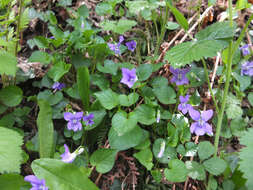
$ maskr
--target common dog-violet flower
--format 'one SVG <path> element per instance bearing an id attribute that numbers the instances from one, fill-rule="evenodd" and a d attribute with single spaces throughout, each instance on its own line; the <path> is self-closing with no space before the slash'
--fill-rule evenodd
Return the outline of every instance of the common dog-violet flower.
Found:
<path id="1" fill-rule="evenodd" d="M 178 106 L 178 110 L 180 110 L 183 114 L 187 114 L 185 113 L 189 112 L 190 109 L 193 109 L 193 107 L 189 104 L 186 103 L 189 101 L 189 97 L 191 96 L 187 95 L 184 97 L 185 96 L 181 96 L 179 97 L 180 101 L 180 104 Z"/>
<path id="2" fill-rule="evenodd" d="M 62 159 L 61 160 L 66 163 L 72 163 L 78 155 L 82 153 L 84 150 L 84 148 L 80 147 L 76 149 L 77 150 L 72 153 L 71 154 L 68 147 L 65 143 L 64 145 L 65 151 L 63 154 L 61 154 Z"/>
<path id="3" fill-rule="evenodd" d="M 122 74 L 123 76 L 120 82 L 127 85 L 130 89 L 138 79 L 136 75 L 136 70 L 135 68 L 131 70 L 130 70 L 126 68 L 122 68 Z"/>
<path id="4" fill-rule="evenodd" d="M 87 126 L 89 125 L 90 126 L 94 124 L 93 118 L 94 120 L 94 115 L 95 114 L 91 113 L 88 115 L 83 117 L 83 121 L 85 122 Z"/>
<path id="5" fill-rule="evenodd" d="M 250 53 L 249 45 L 247 44 L 243 45 L 243 46 L 239 48 L 242 52 L 243 56 L 249 55 Z"/>
<path id="6" fill-rule="evenodd" d="M 67 126 L 68 130 L 72 130 L 76 132 L 76 131 L 81 130 L 82 130 L 82 127 L 81 120 L 83 117 L 83 112 L 79 112 L 73 113 L 69 112 L 65 112 L 64 114 L 64 118 L 67 122 L 68 120 L 68 122 Z"/>
<path id="7" fill-rule="evenodd" d="M 65 84 L 64 83 L 56 82 L 52 85 L 52 89 L 57 90 L 62 90 L 60 89 L 65 88 Z"/>
<path id="8" fill-rule="evenodd" d="M 189 68 L 181 69 L 177 68 L 177 69 L 172 68 L 174 67 L 170 67 L 170 70 L 173 75 L 172 80 L 171 78 L 171 82 L 177 83 L 175 84 L 178 85 L 188 84 L 189 82 L 189 81 L 186 76 L 186 75 L 190 70 Z"/>
<path id="9" fill-rule="evenodd" d="M 116 55 L 120 55 L 120 46 L 123 41 L 124 41 L 124 37 L 122 36 L 119 37 L 119 42 L 116 44 L 111 43 L 107 43 L 107 45 L 108 45 L 110 50 L 111 50 L 112 52 L 113 50 Z"/>
<path id="10" fill-rule="evenodd" d="M 42 178 L 42 180 L 38 179 L 35 175 L 29 175 L 25 177 L 24 180 L 31 183 L 32 187 L 30 190 L 48 190 L 48 187 L 46 187 L 44 178 L 43 180 Z"/>
<path id="11" fill-rule="evenodd" d="M 252 61 L 250 62 L 251 61 L 246 61 L 243 65 L 242 63 L 241 70 L 241 75 L 244 75 L 253 76 L 253 62 Z"/>
<path id="12" fill-rule="evenodd" d="M 134 51 L 136 47 L 136 42 L 133 40 L 125 43 L 129 51 L 130 50 L 131 52 L 135 52 Z"/>
<path id="13" fill-rule="evenodd" d="M 191 125 L 190 129 L 191 133 L 195 133 L 196 135 L 201 136 L 205 134 L 206 133 L 210 135 L 213 135 L 212 128 L 211 126 L 207 121 L 212 118 L 213 114 L 213 110 L 202 111 L 200 114 L 200 112 L 190 108 L 189 113 L 191 117 L 195 122 L 191 124 Z"/>

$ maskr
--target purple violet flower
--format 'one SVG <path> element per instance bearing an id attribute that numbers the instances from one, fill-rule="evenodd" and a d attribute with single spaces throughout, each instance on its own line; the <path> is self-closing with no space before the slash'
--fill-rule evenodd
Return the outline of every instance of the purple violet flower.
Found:
<path id="1" fill-rule="evenodd" d="M 157 113 L 156 122 L 159 123 L 160 121 L 160 115 L 161 117 L 160 112 L 160 110 L 158 110 Z"/>
<path id="2" fill-rule="evenodd" d="M 83 121 L 86 122 L 86 126 L 89 126 L 87 125 L 92 126 L 94 123 L 93 118 L 94 120 L 94 115 L 95 114 L 91 113 L 88 115 L 83 117 Z"/>
<path id="3" fill-rule="evenodd" d="M 189 81 L 186 76 L 186 75 L 190 70 L 189 68 L 181 69 L 177 68 L 179 69 L 175 69 L 172 67 L 170 67 L 170 70 L 173 75 L 172 80 L 171 78 L 171 82 L 175 82 L 177 86 L 178 85 L 188 84 L 189 82 Z"/>
<path id="4" fill-rule="evenodd" d="M 239 48 L 242 52 L 243 56 L 249 55 L 250 53 L 249 45 L 247 44 L 243 45 L 243 46 Z"/>
<path id="5" fill-rule="evenodd" d="M 126 45 L 129 51 L 130 50 L 131 52 L 135 52 L 134 51 L 136 47 L 136 43 L 133 39 L 132 41 L 126 42 Z"/>
<path id="6" fill-rule="evenodd" d="M 243 65 L 242 63 L 241 70 L 241 75 L 244 75 L 253 76 L 253 61 L 249 62 L 250 61 L 246 61 Z"/>
<path id="7" fill-rule="evenodd" d="M 116 55 L 120 55 L 120 46 L 123 41 L 124 41 L 124 37 L 122 36 L 119 37 L 119 42 L 116 44 L 111 43 L 107 43 L 107 45 L 108 45 L 110 50 L 111 50 L 112 52 L 113 50 Z"/>
<path id="8" fill-rule="evenodd" d="M 44 178 L 43 180 L 42 178 L 42 180 L 38 179 L 35 175 L 29 175 L 25 177 L 24 180 L 31 183 L 32 187 L 30 190 L 48 190 L 48 187 L 46 187 Z"/>
<path id="9" fill-rule="evenodd" d="M 191 96 L 187 95 L 184 97 L 185 96 L 181 96 L 179 97 L 180 101 L 180 104 L 178 106 L 178 110 L 180 110 L 183 114 L 187 114 L 185 113 L 189 112 L 190 109 L 193 109 L 193 107 L 189 104 L 186 103 L 189 101 L 189 97 Z"/>
<path id="10" fill-rule="evenodd" d="M 207 123 L 208 120 L 212 118 L 213 114 L 213 110 L 209 109 L 211 110 L 203 111 L 201 114 L 200 112 L 190 108 L 189 113 L 191 117 L 195 122 L 191 124 L 191 125 L 190 129 L 191 133 L 195 133 L 196 135 L 201 136 L 205 134 L 206 133 L 210 135 L 213 135 L 212 129 L 211 125 Z"/>
<path id="11" fill-rule="evenodd" d="M 65 84 L 64 83 L 56 82 L 55 82 L 52 87 L 52 89 L 57 90 L 62 90 L 60 89 L 65 88 Z"/>
<path id="12" fill-rule="evenodd" d="M 166 146 L 165 141 L 162 141 L 161 143 L 160 150 L 157 156 L 158 158 L 162 158 L 163 155 L 165 150 L 165 144 Z"/>
<path id="13" fill-rule="evenodd" d="M 127 85 L 130 89 L 138 79 L 136 75 L 136 70 L 135 68 L 131 70 L 130 70 L 126 68 L 122 68 L 122 74 L 123 76 L 120 82 Z"/>
<path id="14" fill-rule="evenodd" d="M 84 148 L 80 147 L 76 149 L 77 150 L 72 153 L 71 154 L 68 147 L 65 143 L 64 145 L 65 151 L 63 154 L 61 154 L 62 159 L 61 160 L 66 163 L 72 163 L 78 155 L 82 153 L 84 150 Z"/>
<path id="15" fill-rule="evenodd" d="M 71 112 L 65 112 L 64 114 L 64 118 L 67 122 L 68 120 L 68 122 L 67 126 L 68 130 L 72 130 L 76 132 L 76 131 L 81 130 L 82 130 L 82 127 L 81 120 L 83 117 L 83 112 L 69 113 Z"/>

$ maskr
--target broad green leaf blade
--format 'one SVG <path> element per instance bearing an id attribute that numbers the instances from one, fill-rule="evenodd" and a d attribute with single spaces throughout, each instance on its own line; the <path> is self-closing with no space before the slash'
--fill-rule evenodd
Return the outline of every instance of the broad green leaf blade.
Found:
<path id="1" fill-rule="evenodd" d="M 134 112 L 132 112 L 128 114 L 126 112 L 122 111 L 119 111 L 113 116 L 112 121 L 112 128 L 117 132 L 118 136 L 121 136 L 130 131 L 137 125 L 137 114 Z"/>
<path id="2" fill-rule="evenodd" d="M 33 171 L 37 177 L 41 179 L 45 179 L 46 182 L 46 186 L 53 190 L 99 190 L 94 183 L 91 182 L 88 178 L 88 174 L 82 168 L 78 168 L 78 167 L 72 164 L 65 163 L 60 160 L 43 158 L 45 159 L 40 159 L 33 161 L 32 166 Z"/>
<path id="3" fill-rule="evenodd" d="M 79 94 L 83 103 L 85 110 L 89 111 L 89 104 L 90 96 L 89 98 L 90 80 L 89 71 L 87 67 L 85 66 L 81 67 L 79 67 L 77 71 L 77 83 Z"/>
<path id="4" fill-rule="evenodd" d="M 173 67 L 177 68 L 179 67 L 186 66 L 184 65 L 189 64 L 193 61 L 198 61 L 202 59 L 200 58 L 205 58 L 212 57 L 216 56 L 217 52 L 221 51 L 224 48 L 228 46 L 228 39 L 232 38 L 234 36 L 235 26 L 234 24 L 234 27 L 230 27 L 228 22 L 219 22 L 209 26 L 203 30 L 202 30 L 196 34 L 196 41 L 187 42 L 177 45 L 167 52 L 165 56 L 165 59 L 171 63 Z"/>
<path id="5" fill-rule="evenodd" d="M 210 173 L 217 176 L 218 175 L 219 175 L 223 172 L 224 172 L 227 166 L 227 163 L 223 160 L 219 158 L 215 157 L 214 157 L 207 160 L 203 163 L 203 164 L 206 170 Z"/>
<path id="6" fill-rule="evenodd" d="M 188 176 L 192 178 L 192 179 L 203 180 L 205 179 L 206 175 L 203 165 L 199 164 L 198 162 L 192 161 L 186 161 L 185 163 L 186 167 L 188 170 L 189 171 Z"/>
<path id="7" fill-rule="evenodd" d="M 40 157 L 43 158 L 48 158 L 53 156 L 53 147 L 54 145 L 53 140 L 54 142 L 53 131 L 54 133 L 52 118 L 52 109 L 50 105 L 44 100 L 38 100 L 38 104 L 40 109 L 37 120 L 39 144 L 39 149 Z"/>
<path id="8" fill-rule="evenodd" d="M 167 180 L 171 182 L 184 182 L 187 178 L 188 171 L 187 170 L 185 165 L 183 161 L 176 159 L 174 159 L 169 162 L 169 167 L 172 169 L 165 169 L 164 174 Z"/>
<path id="9" fill-rule="evenodd" d="M 48 102 L 50 106 L 51 105 L 52 106 L 58 104 L 62 99 L 63 101 L 63 96 L 62 92 L 59 91 L 55 93 L 53 93 L 49 90 L 45 90 L 40 92 L 39 93 L 37 97 L 38 100 L 42 99 Z"/>
<path id="10" fill-rule="evenodd" d="M 100 92 L 95 93 L 95 95 L 98 99 L 102 106 L 107 109 L 110 110 L 115 107 L 119 104 L 118 95 L 119 94 L 117 94 L 110 89 L 105 90 Z"/>
<path id="11" fill-rule="evenodd" d="M 123 34 L 137 24 L 137 22 L 132 20 L 125 19 L 121 19 L 117 22 L 118 21 L 111 21 L 107 20 L 103 22 L 100 25 L 104 28 L 102 29 L 112 31 L 119 34 Z"/>
<path id="12" fill-rule="evenodd" d="M 20 190 L 23 185 L 27 184 L 29 183 L 24 181 L 24 177 L 18 174 L 2 174 L 4 175 L 0 175 L 0 189 L 3 190 Z"/>
<path id="13" fill-rule="evenodd" d="M 138 79 L 138 81 L 144 81 L 146 80 L 151 76 L 153 67 L 152 66 L 151 64 L 141 64 L 141 65 L 137 67 L 136 72 Z"/>
<path id="14" fill-rule="evenodd" d="M 48 72 L 48 76 L 54 80 L 55 82 L 60 80 L 62 76 L 68 72 L 71 67 L 71 64 L 67 64 L 63 62 L 59 62 L 55 64 L 50 68 L 50 70 Z"/>
<path id="15" fill-rule="evenodd" d="M 153 89 L 153 91 L 159 101 L 164 104 L 175 104 L 176 102 L 176 94 L 174 90 L 174 89 L 167 85 L 166 86 L 162 86 L 156 87 Z"/>
<path id="16" fill-rule="evenodd" d="M 138 126 L 134 126 L 136 127 L 132 130 L 128 132 L 121 136 L 118 136 L 117 132 L 111 127 L 108 137 L 111 148 L 119 150 L 125 150 L 134 147 L 139 144 L 143 140 L 144 134 L 143 130 Z"/>
<path id="17" fill-rule="evenodd" d="M 188 22 L 187 20 L 179 10 L 168 3 L 169 7 L 171 11 L 175 17 L 177 21 L 181 26 L 184 30 L 188 30 L 189 27 Z"/>
<path id="18" fill-rule="evenodd" d="M 7 86 L 7 87 L 0 90 L 0 102 L 1 102 L 5 105 L 11 107 L 13 107 L 19 105 L 22 100 L 23 96 L 23 92 L 19 87 L 15 86 Z"/>
<path id="19" fill-rule="evenodd" d="M 252 142 L 253 136 L 253 130 L 251 127 L 249 130 L 245 132 L 245 133 L 240 139 L 240 144 L 247 146 L 245 147 L 240 150 L 239 157 L 240 157 L 239 168 L 243 173 L 243 176 L 246 180 L 247 178 L 246 185 L 248 188 L 249 189 L 253 189 L 253 172 L 252 174 L 253 168 L 252 162 L 253 158 L 253 140 Z"/>
<path id="20" fill-rule="evenodd" d="M 96 170 L 101 173 L 105 173 L 110 171 L 112 168 L 114 164 L 116 155 L 118 151 L 113 149 L 99 149 L 93 153 L 90 159 L 90 163 L 94 166 L 96 166 Z"/>
<path id="21" fill-rule="evenodd" d="M 132 93 L 128 95 L 123 94 L 119 95 L 119 103 L 120 105 L 128 107 L 132 105 L 137 102 L 138 98 L 139 100 L 139 95 L 136 93 Z"/>
<path id="22" fill-rule="evenodd" d="M 137 160 L 149 170 L 151 170 L 153 166 L 152 159 L 153 161 L 153 156 L 151 151 L 150 148 L 145 148 L 147 149 L 142 150 L 139 152 L 134 154 L 134 157 L 138 159 Z"/>
<path id="23" fill-rule="evenodd" d="M 47 53 L 42 51 L 34 51 L 30 57 L 29 58 L 29 62 L 39 62 L 43 64 L 45 64 L 45 65 L 50 63 L 52 58 L 50 57 L 52 56 Z"/>
<path id="24" fill-rule="evenodd" d="M 227 43 L 225 43 L 213 40 L 200 40 L 202 41 L 197 41 L 187 42 L 177 45 L 167 52 L 165 56 L 165 59 L 170 62 L 173 67 L 176 68 L 182 67 L 194 61 L 198 61 L 202 59 L 200 58 L 205 58 L 212 57 L 216 56 L 218 51 L 219 51 L 226 47 Z"/>
<path id="25" fill-rule="evenodd" d="M 1 49 L 0 52 L 0 72 L 1 76 L 3 74 L 14 76 L 15 76 L 17 69 L 17 58 L 13 55 Z"/>
<path id="26" fill-rule="evenodd" d="M 3 173 L 8 172 L 6 173 L 15 172 L 20 173 L 20 166 L 23 159 L 22 155 L 22 151 L 21 146 L 23 143 L 23 137 L 17 132 L 11 129 L 0 127 L 0 173 Z"/>
<path id="27" fill-rule="evenodd" d="M 138 122 L 140 122 L 142 124 L 149 125 L 153 124 L 156 120 L 156 113 L 155 109 L 151 107 L 152 106 L 145 104 L 143 104 L 137 107 L 135 112 L 136 112 L 138 118 Z"/>
<path id="28" fill-rule="evenodd" d="M 213 153 L 214 155 L 214 146 L 208 141 L 202 141 L 204 142 L 200 142 L 198 146 L 198 154 L 201 160 L 202 160 L 209 158 Z"/>

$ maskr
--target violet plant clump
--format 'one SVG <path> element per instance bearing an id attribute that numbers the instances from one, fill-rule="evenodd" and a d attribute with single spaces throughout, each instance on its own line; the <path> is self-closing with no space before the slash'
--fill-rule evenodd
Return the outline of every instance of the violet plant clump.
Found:
<path id="1" fill-rule="evenodd" d="M 249 50 L 250 46 L 247 44 L 243 45 L 242 47 L 240 47 L 241 52 L 242 51 L 243 56 L 249 55 L 250 53 L 250 48 Z"/>
<path id="2" fill-rule="evenodd" d="M 191 117 L 195 122 L 191 124 L 191 125 L 190 129 L 191 133 L 195 133 L 196 135 L 201 136 L 205 134 L 213 135 L 212 128 L 211 126 L 207 121 L 212 118 L 213 114 L 213 110 L 202 111 L 201 113 L 198 111 L 190 108 L 189 113 Z"/>
<path id="3" fill-rule="evenodd" d="M 57 82 L 56 82 L 52 85 L 52 89 L 57 90 L 61 90 L 67 86 L 63 83 Z"/>
<path id="4" fill-rule="evenodd" d="M 121 54 L 120 50 L 120 46 L 123 41 L 124 41 L 124 37 L 123 36 L 119 36 L 119 42 L 115 44 L 113 43 L 107 43 L 108 46 L 110 50 L 114 52 L 116 56 L 117 55 L 120 55 Z"/>
<path id="5" fill-rule="evenodd" d="M 241 65 L 241 74 L 242 76 L 245 75 L 249 76 L 253 76 L 253 61 L 246 61 L 245 63 Z"/>
<path id="6" fill-rule="evenodd" d="M 132 41 L 126 42 L 125 45 L 127 46 L 128 50 L 131 50 L 129 51 L 134 52 L 135 48 L 136 50 L 136 45 L 137 45 L 135 41 L 133 39 Z"/>
<path id="7" fill-rule="evenodd" d="M 48 190 L 48 187 L 46 187 L 45 180 L 43 179 L 39 180 L 41 179 L 39 179 L 34 175 L 29 175 L 25 177 L 24 180 L 31 183 L 32 187 L 30 190 Z"/>
<path id="8" fill-rule="evenodd" d="M 192 109 L 194 108 L 189 104 L 188 105 L 189 97 L 191 96 L 187 95 L 184 97 L 185 96 L 181 96 L 179 97 L 180 101 L 180 104 L 178 106 L 178 110 L 182 112 L 184 114 L 185 114 L 191 110 Z"/>
<path id="9" fill-rule="evenodd" d="M 80 155 L 84 150 L 84 148 L 80 147 L 76 149 L 73 153 L 70 153 L 68 146 L 65 144 L 64 145 L 65 151 L 62 155 L 61 153 L 61 160 L 66 163 L 72 163 L 78 155 Z"/>
<path id="10" fill-rule="evenodd" d="M 127 85 L 129 88 L 133 88 L 132 87 L 134 84 L 138 79 L 136 74 L 136 70 L 135 68 L 131 70 L 130 70 L 126 68 L 122 68 L 122 75 L 123 75 L 121 80 L 120 82 Z"/>
<path id="11" fill-rule="evenodd" d="M 186 74 L 191 70 L 189 68 L 179 69 L 180 68 L 175 69 L 172 67 L 170 67 L 170 70 L 173 75 L 171 81 L 172 83 L 176 83 L 177 87 L 179 85 L 189 84 L 189 81 L 187 77 L 186 78 Z"/>
<path id="12" fill-rule="evenodd" d="M 83 112 L 77 112 L 73 113 L 69 112 L 65 112 L 64 114 L 64 118 L 67 122 L 68 120 L 67 129 L 69 130 L 73 130 L 75 132 L 81 130 L 82 130 L 82 126 L 81 121 L 83 117 Z"/>

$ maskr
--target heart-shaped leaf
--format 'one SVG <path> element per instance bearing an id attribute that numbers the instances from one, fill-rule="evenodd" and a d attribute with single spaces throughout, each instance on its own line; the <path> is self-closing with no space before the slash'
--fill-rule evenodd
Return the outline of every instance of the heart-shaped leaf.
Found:
<path id="1" fill-rule="evenodd" d="M 166 168 L 164 172 L 166 179 L 171 182 L 183 182 L 187 179 L 187 175 L 188 173 L 187 169 L 183 161 L 176 159 L 174 159 L 169 162 L 169 167 L 172 169 L 168 169 Z"/>

